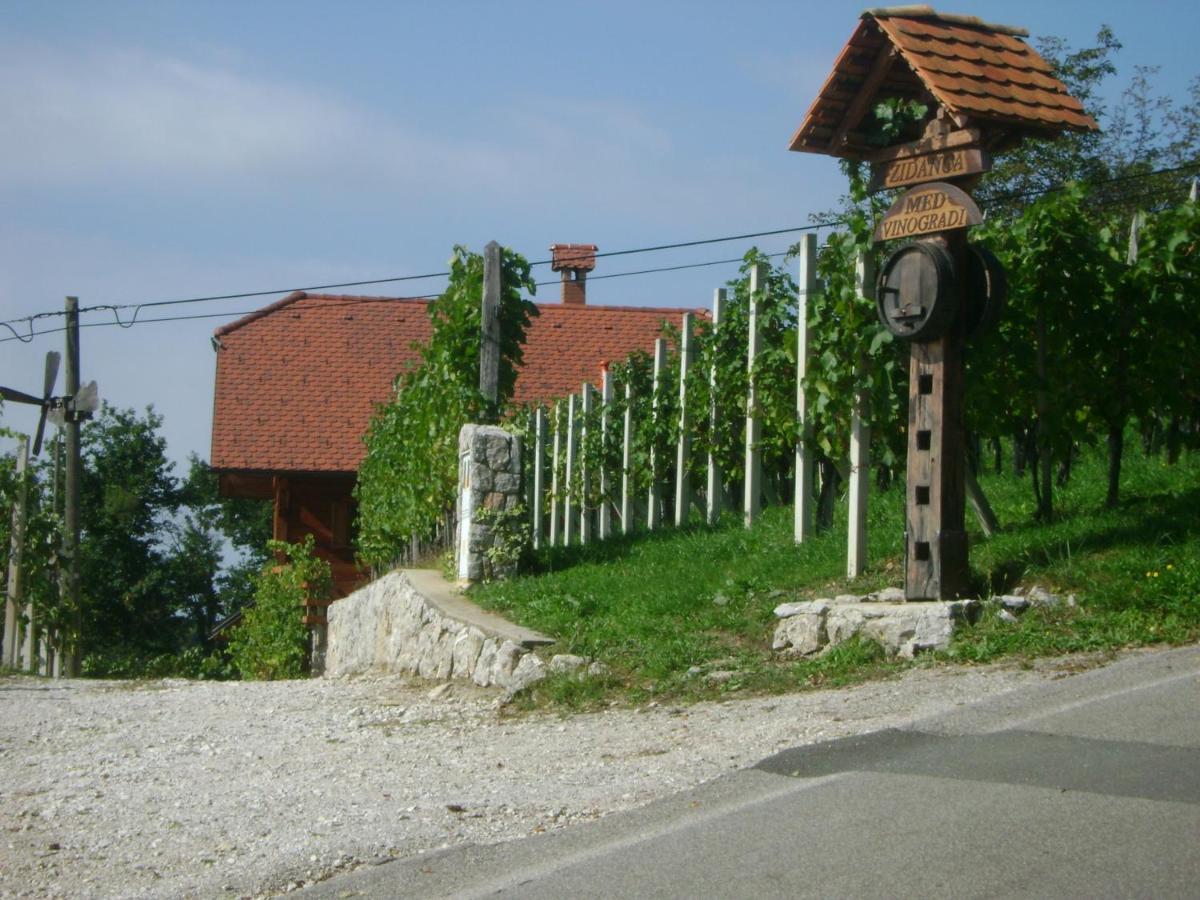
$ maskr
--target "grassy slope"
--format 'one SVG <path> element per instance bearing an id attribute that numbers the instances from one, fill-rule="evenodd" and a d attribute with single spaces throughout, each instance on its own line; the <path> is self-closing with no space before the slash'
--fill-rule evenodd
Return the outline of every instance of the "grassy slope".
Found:
<path id="1" fill-rule="evenodd" d="M 870 498 L 870 572 L 856 581 L 845 581 L 845 521 L 838 520 L 833 531 L 799 547 L 791 541 L 792 513 L 789 507 L 766 510 L 760 525 L 748 530 L 732 515 L 714 530 L 699 525 L 578 548 L 544 550 L 537 559 L 538 574 L 473 590 L 473 599 L 526 625 L 559 637 L 559 650 L 599 658 L 611 667 L 611 677 L 586 681 L 558 678 L 539 688 L 544 698 L 567 704 L 587 703 L 610 695 L 692 697 L 738 690 L 778 690 L 855 680 L 904 665 L 883 659 L 873 645 L 849 645 L 812 662 L 781 662 L 769 650 L 778 603 L 902 583 L 903 494 L 896 488 Z M 972 561 L 982 596 L 1034 583 L 1079 596 L 1079 608 L 1029 613 L 1017 624 L 1002 622 L 990 608 L 981 623 L 957 641 L 947 657 L 980 662 L 1006 655 L 1030 656 L 1200 638 L 1200 454 L 1191 454 L 1174 467 L 1130 449 L 1123 480 L 1125 502 L 1117 511 L 1103 511 L 1104 459 L 1098 451 L 1085 452 L 1067 488 L 1055 493 L 1060 519 L 1050 524 L 1032 523 L 1033 502 L 1027 479 L 985 475 L 981 481 L 1004 527 L 991 541 L 972 531 Z M 687 670 L 734 672 L 730 679 L 717 684 Z"/>

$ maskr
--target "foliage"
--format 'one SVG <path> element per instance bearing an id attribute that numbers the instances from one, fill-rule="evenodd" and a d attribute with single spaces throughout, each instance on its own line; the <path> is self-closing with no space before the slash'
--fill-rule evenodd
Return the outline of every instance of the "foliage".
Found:
<path id="1" fill-rule="evenodd" d="M 322 599 L 328 597 L 331 577 L 328 563 L 314 555 L 315 540 L 308 534 L 303 543 L 296 544 L 272 540 L 267 548 L 286 562 L 266 567 L 255 580 L 255 604 L 244 611 L 242 622 L 234 629 L 230 637 L 228 651 L 231 662 L 244 679 L 275 680 L 301 677 L 305 673 L 308 629 L 302 622 L 300 613 L 306 599 Z"/>
<path id="2" fill-rule="evenodd" d="M 559 638 L 564 651 L 597 658 L 610 669 L 607 678 L 575 683 L 559 679 L 538 688 L 544 702 L 583 707 L 613 700 L 675 700 L 833 685 L 890 674 L 911 663 L 882 659 L 874 644 L 848 645 L 815 661 L 782 662 L 769 650 L 777 604 L 875 589 L 901 580 L 904 491 L 896 488 L 870 496 L 872 572 L 857 580 L 844 579 L 845 521 L 840 514 L 834 530 L 797 546 L 792 539 L 790 509 L 770 507 L 752 530 L 730 515 L 717 528 L 687 527 L 581 546 L 545 548 L 537 553 L 535 575 L 471 589 L 473 599 L 524 624 Z M 1077 466 L 1077 474 L 1060 494 L 1061 515 L 1049 523 L 1027 524 L 1032 508 L 1024 481 L 1008 474 L 982 474 L 983 485 L 1003 522 L 1022 522 L 986 542 L 970 521 L 974 577 L 984 597 L 1037 583 L 1060 595 L 1076 593 L 1080 606 L 1044 614 L 1032 612 L 1013 625 L 989 615 L 980 627 L 957 638 L 948 657 L 962 660 L 1025 657 L 1080 650 L 1108 651 L 1127 646 L 1196 640 L 1200 633 L 1200 455 L 1190 454 L 1173 467 L 1136 449 L 1127 473 L 1130 501 L 1119 510 L 1097 511 L 1105 491 L 1103 454 L 1087 449 Z M 735 673 L 728 682 L 707 681 L 704 675 L 718 670 Z"/>
<path id="3" fill-rule="evenodd" d="M 491 414 L 478 386 L 483 257 L 456 245 L 451 263 L 448 289 L 428 306 L 433 331 L 428 344 L 418 346 L 419 363 L 396 377 L 394 399 L 376 409 L 365 439 L 367 453 L 359 471 L 355 494 L 358 501 L 358 554 L 365 563 L 382 568 L 392 563 L 413 536 L 429 537 L 442 525 L 453 506 L 457 481 L 457 439 L 462 424 L 486 420 Z M 528 262 L 518 254 L 504 248 L 501 266 L 499 399 L 502 406 L 511 399 L 529 320 L 537 314 L 536 306 L 520 292 L 535 293 Z"/>
<path id="4" fill-rule="evenodd" d="M 496 571 L 515 572 L 528 561 L 532 545 L 528 511 L 522 504 L 509 509 L 482 509 L 476 512 L 476 521 L 482 525 L 491 525 L 495 542 L 484 553 Z"/>

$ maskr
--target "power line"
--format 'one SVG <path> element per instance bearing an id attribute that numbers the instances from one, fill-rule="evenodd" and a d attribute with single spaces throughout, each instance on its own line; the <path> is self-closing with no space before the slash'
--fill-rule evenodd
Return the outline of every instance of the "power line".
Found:
<path id="1" fill-rule="evenodd" d="M 81 308 L 79 313 L 112 311 L 117 321 L 110 323 L 89 323 L 82 326 L 115 325 L 128 329 L 136 324 L 242 315 L 248 313 L 232 313 L 140 319 L 141 310 L 158 307 L 241 299 L 292 293 L 422 280 L 450 276 L 448 271 L 420 275 L 400 276 L 291 288 L 255 291 L 120 304 L 102 304 Z M 842 224 L 842 220 L 834 218 L 800 226 L 596 253 L 596 258 L 620 256 L 692 247 L 817 230 Z M 0 343 L 17 340 L 27 343 L 39 335 L 60 332 L 61 328 L 33 331 L 33 322 L 43 318 L 61 317 L 65 312 L 55 309 L 1 322 L 14 336 L 0 339 Z M 1099 187 L 1136 180 L 1200 170 L 1200 163 L 1190 163 L 1175 167 L 1087 182 L 1088 186 Z M 719 260 L 700 263 L 591 276 L 591 280 L 640 275 L 717 265 L 740 260 Z M 981 205 L 989 207 L 1006 201 L 1028 199 L 1062 190 L 1064 185 L 1053 185 L 1032 191 L 1004 194 L 983 201 Z M 127 321 L 120 321 L 120 311 L 134 309 L 132 317 Z M 29 324 L 29 332 L 23 335 L 13 325 Z M 540 260 L 529 264 L 535 266 L 551 264 L 552 260 Z M 1132 195 L 1122 200 L 1142 199 L 1144 195 Z M 555 282 L 539 282 L 539 287 Z M 1099 206 L 1113 205 L 1105 202 Z"/>

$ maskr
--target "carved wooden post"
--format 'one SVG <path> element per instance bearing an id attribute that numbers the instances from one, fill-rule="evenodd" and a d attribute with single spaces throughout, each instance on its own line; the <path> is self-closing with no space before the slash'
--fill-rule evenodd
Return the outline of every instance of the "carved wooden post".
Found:
<path id="1" fill-rule="evenodd" d="M 809 297 L 815 294 L 817 282 L 816 271 L 817 241 L 815 234 L 809 233 L 802 236 L 799 260 L 799 290 L 797 314 L 797 393 L 796 397 L 797 433 L 794 467 L 795 496 L 794 519 L 794 539 L 798 544 L 813 536 L 813 479 L 812 424 L 808 410 L 808 402 L 804 384 L 807 373 L 808 340 L 807 323 L 807 307 Z"/>
<path id="2" fill-rule="evenodd" d="M 709 525 L 714 525 L 720 518 L 723 487 L 721 475 L 716 456 L 710 447 L 707 460 L 706 503 L 706 520 Z M 716 401 L 718 378 L 717 367 L 714 363 L 710 371 L 710 392 L 709 421 L 710 435 L 716 435 L 719 412 Z M 721 288 L 714 291 L 712 311 L 712 338 L 716 340 L 723 317 L 724 307 L 727 297 L 727 289 Z"/>

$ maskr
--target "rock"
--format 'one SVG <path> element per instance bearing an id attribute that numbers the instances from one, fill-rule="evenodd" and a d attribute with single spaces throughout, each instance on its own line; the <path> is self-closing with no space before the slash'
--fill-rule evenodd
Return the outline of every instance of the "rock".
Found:
<path id="1" fill-rule="evenodd" d="M 714 684 L 721 684 L 729 682 L 734 678 L 736 673 L 726 670 L 720 670 L 712 672 L 705 676 L 705 680 Z"/>
<path id="2" fill-rule="evenodd" d="M 994 599 L 1006 610 L 1014 612 L 1021 612 L 1029 608 L 1030 604 L 1029 600 L 1023 596 L 1015 594 L 1009 595 L 1000 595 Z"/>
<path id="3" fill-rule="evenodd" d="M 888 587 L 867 595 L 864 599 L 870 602 L 903 603 L 907 600 L 904 589 L 896 587 Z"/>
<path id="4" fill-rule="evenodd" d="M 833 602 L 839 604 L 858 603 L 862 602 L 865 598 L 858 595 L 842 594 L 844 595 L 838 595 L 833 598 Z"/>
<path id="5" fill-rule="evenodd" d="M 589 664 L 587 671 L 589 677 L 598 677 L 610 674 L 610 668 L 604 663 L 600 661 L 594 661 Z"/>
<path id="6" fill-rule="evenodd" d="M 553 674 L 559 674 L 573 672 L 583 668 L 588 665 L 589 660 L 581 656 L 570 654 L 557 654 L 551 658 L 548 667 L 548 671 Z"/>
<path id="7" fill-rule="evenodd" d="M 946 649 L 955 630 L 961 623 L 975 619 L 978 609 L 977 601 L 902 603 L 863 603 L 857 600 L 850 602 L 790 604 L 789 615 L 777 624 L 772 647 L 790 655 L 811 656 L 857 636 L 879 642 L 888 655 L 909 658 L 923 650 Z"/>
<path id="8" fill-rule="evenodd" d="M 784 604 L 788 608 L 788 615 L 779 622 L 774 633 L 772 649 L 785 651 L 788 655 L 807 656 L 818 653 L 827 643 L 826 628 L 826 618 L 832 604 L 825 601 L 811 601 L 806 603 Z M 783 607 L 776 609 L 777 616 Z"/>
<path id="9" fill-rule="evenodd" d="M 447 682 L 433 688 L 427 695 L 428 699 L 436 701 L 446 696 L 452 688 L 452 684 Z"/>
<path id="10" fill-rule="evenodd" d="M 1031 605 L 1046 608 L 1058 607 L 1062 601 L 1058 596 L 1051 593 L 1041 586 L 1034 586 L 1028 590 L 1027 596 Z"/>
<path id="11" fill-rule="evenodd" d="M 723 593 L 719 592 L 713 597 L 712 602 L 715 606 L 722 607 L 726 605 L 730 602 L 730 598 Z"/>
<path id="12" fill-rule="evenodd" d="M 685 674 L 685 677 L 692 678 L 700 675 L 703 671 L 702 667 L 696 666 L 692 666 L 688 668 Z"/>
<path id="13" fill-rule="evenodd" d="M 1014 614 L 1007 609 L 1001 609 L 997 616 L 998 620 L 1008 623 L 1015 623 L 1019 620 Z"/>
<path id="14" fill-rule="evenodd" d="M 544 678 L 546 674 L 546 667 L 542 660 L 532 653 L 526 653 L 518 662 L 507 682 L 500 682 L 511 696 Z"/>

